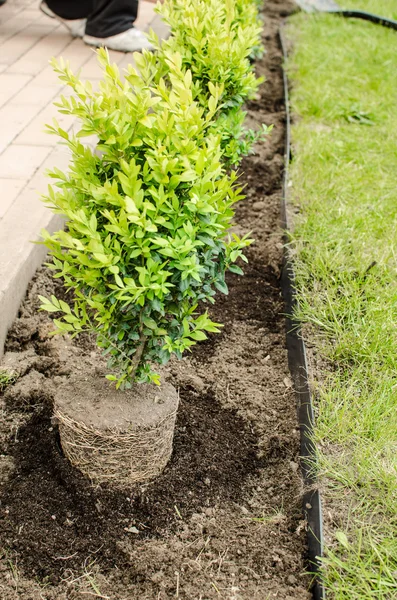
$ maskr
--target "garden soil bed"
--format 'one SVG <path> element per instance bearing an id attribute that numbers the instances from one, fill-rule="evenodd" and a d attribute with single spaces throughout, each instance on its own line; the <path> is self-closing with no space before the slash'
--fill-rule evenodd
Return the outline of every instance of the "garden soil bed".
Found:
<path id="1" fill-rule="evenodd" d="M 249 260 L 244 277 L 229 275 L 229 296 L 219 296 L 210 317 L 225 324 L 222 333 L 195 347 L 191 355 L 181 361 L 171 361 L 167 377 L 180 391 L 181 398 L 172 459 L 163 474 L 150 484 L 118 492 L 104 485 L 94 487 L 62 456 L 56 424 L 51 419 L 54 392 L 73 370 L 82 374 L 101 365 L 91 338 L 76 340 L 49 336 L 52 326 L 47 314 L 38 313 L 37 294 L 64 293 L 43 267 L 36 276 L 7 339 L 5 363 L 18 369 L 21 377 L 1 395 L 0 456 L 0 596 L 2 600 L 74 600 L 93 597 L 117 600 L 215 599 L 242 600 L 309 600 L 309 578 L 305 575 L 306 533 L 301 508 L 302 484 L 299 466 L 299 436 L 295 397 L 288 370 L 280 276 L 283 249 L 280 222 L 285 119 L 281 67 L 282 60 L 277 34 L 280 20 L 292 10 L 291 2 L 266 2 L 264 41 L 267 53 L 258 64 L 258 73 L 267 77 L 257 99 L 248 105 L 249 123 L 275 124 L 270 138 L 242 166 L 247 198 L 237 206 L 236 229 L 242 232 L 251 231 L 256 242 L 247 252 Z"/>

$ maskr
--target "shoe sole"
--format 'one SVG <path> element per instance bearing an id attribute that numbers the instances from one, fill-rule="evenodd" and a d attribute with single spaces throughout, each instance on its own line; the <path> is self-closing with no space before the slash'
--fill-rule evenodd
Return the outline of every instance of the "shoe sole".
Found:
<path id="1" fill-rule="evenodd" d="M 117 51 L 125 53 L 136 52 L 140 52 L 144 49 L 151 51 L 154 50 L 153 46 L 145 48 L 139 47 L 129 50 L 130 49 L 115 48 L 108 44 L 104 41 L 98 41 L 98 38 L 94 38 L 90 36 L 84 35 L 83 40 L 87 45 L 98 48 L 105 47 L 111 50 Z"/>

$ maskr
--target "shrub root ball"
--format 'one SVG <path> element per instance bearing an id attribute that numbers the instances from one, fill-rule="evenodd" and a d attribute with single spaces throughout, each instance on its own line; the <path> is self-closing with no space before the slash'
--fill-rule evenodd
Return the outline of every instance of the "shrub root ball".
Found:
<path id="1" fill-rule="evenodd" d="M 58 389 L 55 399 L 55 418 L 59 425 L 61 444 L 65 455 L 74 466 L 96 483 L 109 483 L 116 487 L 125 487 L 134 483 L 148 481 L 159 475 L 166 465 L 171 455 L 174 430 L 179 397 L 174 387 L 168 383 L 157 386 L 150 384 L 135 385 L 131 390 L 118 391 L 101 376 L 91 376 L 87 378 L 70 379 Z"/>

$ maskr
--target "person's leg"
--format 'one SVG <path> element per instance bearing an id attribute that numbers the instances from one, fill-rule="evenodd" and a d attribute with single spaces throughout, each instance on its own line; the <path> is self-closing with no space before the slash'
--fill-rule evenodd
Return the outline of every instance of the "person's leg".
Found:
<path id="1" fill-rule="evenodd" d="M 144 49 L 152 50 L 154 48 L 144 33 L 133 26 L 138 14 L 138 0 L 94 0 L 94 10 L 87 20 L 85 34 L 82 40 L 88 44 L 97 47 L 104 46 L 110 49 L 126 52 L 141 51 Z"/>
<path id="2" fill-rule="evenodd" d="M 94 8 L 94 0 L 47 0 L 42 4 L 46 4 L 53 13 L 64 20 L 71 20 L 87 18 L 92 12 Z"/>
<path id="3" fill-rule="evenodd" d="M 55 18 L 65 26 L 74 38 L 75 37 L 81 38 L 84 36 L 87 18 L 93 9 L 93 0 L 43 0 L 40 4 L 40 8 L 42 12 L 51 18 Z"/>
<path id="4" fill-rule="evenodd" d="M 56 18 L 65 25 L 74 37 L 83 37 L 84 42 L 95 47 L 106 46 L 107 48 L 125 52 L 140 51 L 144 49 L 154 49 L 145 34 L 133 26 L 138 14 L 138 0 L 42 0 L 40 7 L 43 12 L 52 18 Z"/>
<path id="5" fill-rule="evenodd" d="M 86 30 L 86 35 L 98 38 L 107 38 L 121 33 L 131 29 L 138 15 L 138 0 L 94 0 L 93 5 L 93 9 L 87 21 Z"/>

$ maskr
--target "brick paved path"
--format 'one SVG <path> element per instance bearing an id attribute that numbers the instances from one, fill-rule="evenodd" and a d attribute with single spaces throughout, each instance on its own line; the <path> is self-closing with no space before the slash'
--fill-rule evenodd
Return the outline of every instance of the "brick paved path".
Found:
<path id="1" fill-rule="evenodd" d="M 50 123 L 55 116 L 64 129 L 68 129 L 73 125 L 69 116 L 58 114 L 53 102 L 65 89 L 58 81 L 47 61 L 53 56 L 61 56 L 69 60 L 74 70 L 81 69 L 81 76 L 94 81 L 101 76 L 93 50 L 78 39 L 73 39 L 62 25 L 40 12 L 38 0 L 8 0 L 5 5 L 0 6 L 0 357 L 2 352 L 6 332 L 17 312 L 29 281 L 44 257 L 44 248 L 30 243 L 38 238 L 40 230 L 44 227 L 50 230 L 60 225 L 60 221 L 39 201 L 40 193 L 46 191 L 48 181 L 44 175 L 45 169 L 57 166 L 62 169 L 67 163 L 67 150 L 58 144 L 56 138 L 43 132 L 45 123 Z M 146 31 L 151 25 L 161 33 L 159 18 L 155 16 L 153 3 L 140 0 L 140 12 L 136 25 Z M 110 51 L 111 59 L 122 67 L 131 61 L 132 56 Z"/>

